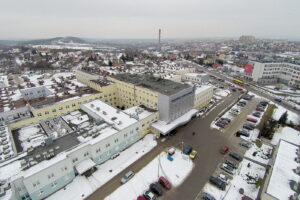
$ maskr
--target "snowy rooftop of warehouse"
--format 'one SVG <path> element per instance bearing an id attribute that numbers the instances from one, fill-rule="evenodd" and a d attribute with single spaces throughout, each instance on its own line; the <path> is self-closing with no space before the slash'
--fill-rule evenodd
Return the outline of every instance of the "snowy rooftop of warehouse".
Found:
<path id="1" fill-rule="evenodd" d="M 185 76 L 189 76 L 198 77 L 209 75 L 205 73 L 186 73 Z"/>
<path id="2" fill-rule="evenodd" d="M 300 143 L 300 132 L 292 128 L 288 127 L 282 127 L 284 128 L 280 128 L 277 132 L 276 131 L 272 139 L 271 144 L 275 145 L 279 144 L 279 143 L 281 139 L 294 144 L 297 145 L 299 145 Z"/>
<path id="3" fill-rule="evenodd" d="M 292 170 L 298 168 L 298 163 L 294 160 L 296 157 L 296 150 L 299 149 L 299 146 L 294 145 L 285 141 L 281 140 L 279 146 L 275 162 L 273 168 L 271 176 L 268 187 L 266 192 L 274 197 L 278 199 L 289 199 L 289 197 L 295 193 L 290 187 L 289 183 L 292 179 L 293 180 L 297 182 L 299 181 L 299 175 L 298 175 Z"/>
<path id="4" fill-rule="evenodd" d="M 97 115 L 101 118 L 107 123 L 110 124 L 114 124 L 117 129 L 121 130 L 137 122 L 137 120 L 131 117 L 127 114 L 99 100 L 95 100 L 81 105 L 82 107 L 87 109 L 83 109 L 87 112 L 92 112 L 92 113 Z"/>
<path id="5" fill-rule="evenodd" d="M 160 120 L 155 123 L 152 124 L 153 129 L 154 128 L 164 135 L 168 134 L 169 132 L 173 130 L 179 126 L 184 124 L 188 122 L 198 111 L 199 110 L 193 109 L 191 110 L 175 120 L 170 123 L 166 123 L 166 122 Z"/>
<path id="6" fill-rule="evenodd" d="M 202 92 L 211 88 L 214 88 L 210 85 L 201 85 L 200 87 L 196 87 L 195 94 L 198 94 Z"/>
<path id="7" fill-rule="evenodd" d="M 155 112 L 156 112 L 156 111 L 148 109 L 144 107 L 140 106 L 136 106 L 129 108 L 123 111 L 129 115 L 133 116 L 140 120 L 144 119 L 151 115 Z"/>

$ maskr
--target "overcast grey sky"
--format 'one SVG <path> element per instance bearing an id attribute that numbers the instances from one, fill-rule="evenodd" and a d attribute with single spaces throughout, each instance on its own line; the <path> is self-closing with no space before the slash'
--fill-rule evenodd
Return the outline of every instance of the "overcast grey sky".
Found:
<path id="1" fill-rule="evenodd" d="M 162 28 L 162 36 L 165 38 L 190 38 L 213 37 L 237 37 L 244 34 L 260 37 L 300 38 L 300 0 L 47 0 L 0 0 L 0 39 L 6 39 L 29 38 L 46 38 L 60 36 L 73 36 L 95 38 L 153 38 L 157 37 L 158 28 Z"/>

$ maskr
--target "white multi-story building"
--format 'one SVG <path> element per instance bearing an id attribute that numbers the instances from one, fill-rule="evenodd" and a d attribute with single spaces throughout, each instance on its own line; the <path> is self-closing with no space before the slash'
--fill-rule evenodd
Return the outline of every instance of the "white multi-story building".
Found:
<path id="1" fill-rule="evenodd" d="M 36 152 L 26 157 L 24 161 L 26 161 L 24 167 L 28 163 L 39 162 L 35 165 L 18 172 L 15 176 L 11 178 L 11 183 L 12 193 L 11 200 L 18 200 L 27 199 L 38 200 L 43 199 L 70 183 L 77 175 L 84 175 L 87 173 L 92 173 L 96 165 L 100 164 L 117 154 L 140 139 L 143 131 L 149 123 L 158 119 L 158 111 L 152 112 L 147 111 L 144 115 L 143 111 L 147 108 L 141 107 L 132 111 L 124 112 L 117 109 L 99 100 L 95 100 L 81 105 L 81 110 L 85 111 L 88 115 L 92 117 L 96 123 L 91 130 L 87 130 L 85 134 L 84 142 L 78 144 L 59 153 L 49 160 L 37 161 L 38 156 L 50 154 L 49 147 L 45 147 L 44 152 Z M 76 137 L 80 137 L 75 133 L 71 133 Z"/>
<path id="2" fill-rule="evenodd" d="M 293 64 L 287 63 L 268 63 L 256 62 L 252 62 L 253 66 L 253 68 L 252 73 L 245 73 L 245 76 L 251 79 L 256 82 L 261 83 L 273 83 L 280 82 L 296 87 L 300 87 L 300 65 Z"/>
<path id="3" fill-rule="evenodd" d="M 200 73 L 187 73 L 183 75 L 182 76 L 182 80 L 185 81 L 196 83 L 203 84 L 203 83 L 207 83 L 209 80 L 209 75 L 204 73 L 198 74 Z"/>

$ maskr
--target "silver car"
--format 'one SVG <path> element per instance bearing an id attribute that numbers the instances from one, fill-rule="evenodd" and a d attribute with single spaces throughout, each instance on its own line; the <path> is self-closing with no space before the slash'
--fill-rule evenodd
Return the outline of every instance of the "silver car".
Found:
<path id="1" fill-rule="evenodd" d="M 122 177 L 120 182 L 122 183 L 120 184 L 123 184 L 130 180 L 134 175 L 135 175 L 133 171 L 130 171 L 128 172 Z"/>

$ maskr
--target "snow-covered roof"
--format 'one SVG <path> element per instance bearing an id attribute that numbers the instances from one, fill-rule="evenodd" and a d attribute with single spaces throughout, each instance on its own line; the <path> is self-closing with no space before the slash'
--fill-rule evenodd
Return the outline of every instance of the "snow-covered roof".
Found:
<path id="1" fill-rule="evenodd" d="M 277 145 L 280 141 L 281 139 L 294 144 L 297 145 L 299 145 L 300 143 L 300 132 L 292 128 L 288 127 L 284 127 L 279 131 L 275 132 L 275 133 L 273 137 L 271 142 L 273 145 Z"/>
<path id="2" fill-rule="evenodd" d="M 152 124 L 153 129 L 154 128 L 163 134 L 167 134 L 171 131 L 179 126 L 184 124 L 188 122 L 192 117 L 193 116 L 199 111 L 195 109 L 193 109 L 191 110 L 175 120 L 170 123 L 166 123 L 166 122 L 160 120 L 155 123 Z"/>
<path id="3" fill-rule="evenodd" d="M 298 167 L 298 163 L 294 160 L 296 157 L 296 150 L 299 149 L 299 146 L 294 145 L 285 141 L 281 140 L 279 145 L 277 154 L 275 162 L 273 168 L 271 176 L 267 190 L 267 193 L 278 199 L 289 199 L 289 197 L 295 193 L 290 187 L 290 183 L 289 185 L 290 180 L 293 180 L 297 182 L 299 181 L 299 175 L 296 174 L 293 170 L 297 168 Z"/>
<path id="4" fill-rule="evenodd" d="M 197 94 L 201 93 L 206 90 L 211 89 L 214 87 L 210 85 L 201 85 L 201 87 L 196 87 L 195 94 Z"/>
<path id="5" fill-rule="evenodd" d="M 144 119 L 153 114 L 153 112 L 151 112 L 139 106 L 136 106 L 129 108 L 123 111 L 129 115 L 135 116 L 136 117 L 140 120 Z"/>
<path id="6" fill-rule="evenodd" d="M 137 120 L 133 118 L 124 112 L 117 109 L 105 103 L 100 100 L 95 100 L 82 105 L 83 108 L 84 106 L 85 110 L 85 111 L 89 111 L 97 115 L 101 118 L 107 123 L 109 124 L 113 124 L 118 130 L 121 130 L 137 122 Z"/>
<path id="7" fill-rule="evenodd" d="M 84 173 L 95 166 L 97 164 L 94 162 L 89 158 L 87 159 L 82 161 L 75 166 L 75 167 L 77 171 L 80 175 Z"/>

